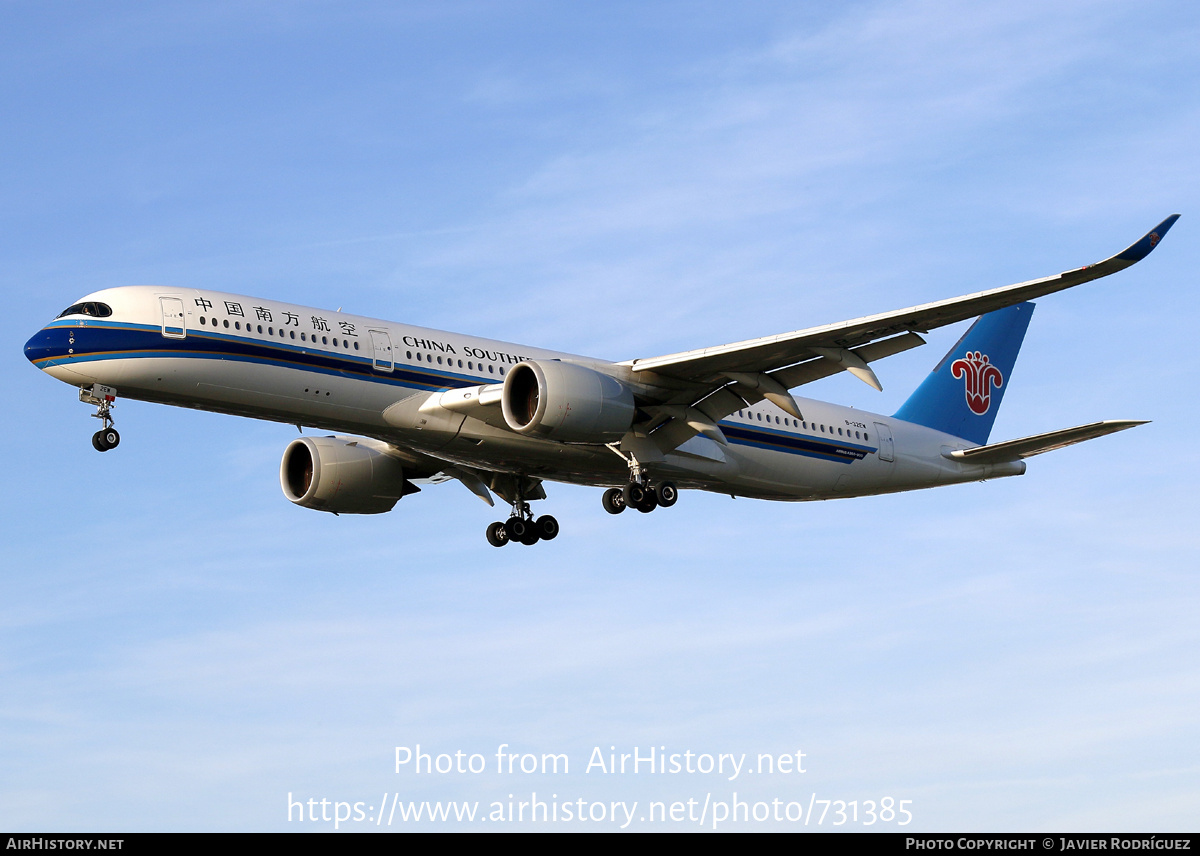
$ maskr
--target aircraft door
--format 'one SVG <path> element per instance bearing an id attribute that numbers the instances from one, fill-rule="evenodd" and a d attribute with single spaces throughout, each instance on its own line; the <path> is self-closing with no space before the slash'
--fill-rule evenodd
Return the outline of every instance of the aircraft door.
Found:
<path id="1" fill-rule="evenodd" d="M 183 299 L 171 297 L 159 297 L 162 321 L 162 336 L 169 338 L 182 339 L 186 337 L 186 325 Z"/>
<path id="2" fill-rule="evenodd" d="M 890 462 L 894 462 L 894 440 L 889 428 L 886 424 L 875 422 L 875 427 L 878 440 L 878 456 L 881 461 Z"/>
<path id="3" fill-rule="evenodd" d="M 394 366 L 393 352 L 389 332 L 380 330 L 369 330 L 373 351 L 373 367 L 378 371 L 391 372 Z"/>

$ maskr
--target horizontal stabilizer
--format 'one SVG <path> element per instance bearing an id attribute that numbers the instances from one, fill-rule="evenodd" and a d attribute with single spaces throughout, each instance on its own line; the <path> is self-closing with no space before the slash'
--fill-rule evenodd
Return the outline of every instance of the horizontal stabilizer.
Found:
<path id="1" fill-rule="evenodd" d="M 953 451 L 945 455 L 951 459 L 974 464 L 992 464 L 1019 460 L 1141 425 L 1147 421 L 1125 420 L 1107 420 L 966 450 Z"/>

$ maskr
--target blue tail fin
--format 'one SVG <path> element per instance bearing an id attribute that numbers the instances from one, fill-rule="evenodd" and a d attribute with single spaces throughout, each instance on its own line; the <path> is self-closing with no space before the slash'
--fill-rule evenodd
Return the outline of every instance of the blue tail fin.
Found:
<path id="1" fill-rule="evenodd" d="M 935 429 L 982 445 L 986 444 L 1035 305 L 1027 302 L 989 313 L 978 318 L 965 334 L 896 413 L 895 418 Z"/>

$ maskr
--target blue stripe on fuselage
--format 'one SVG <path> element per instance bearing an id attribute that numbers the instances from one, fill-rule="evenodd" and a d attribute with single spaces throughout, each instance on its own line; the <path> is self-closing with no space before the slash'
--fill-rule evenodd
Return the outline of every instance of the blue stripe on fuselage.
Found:
<path id="1" fill-rule="evenodd" d="M 754 428 L 722 422 L 719 426 L 731 444 L 744 445 L 758 448 L 795 454 L 848 464 L 874 452 L 874 448 L 854 444 L 829 441 L 813 436 L 798 435 L 769 429 Z"/>
<path id="2" fill-rule="evenodd" d="M 37 344 L 40 356 L 30 358 L 40 368 L 103 360 L 151 358 L 180 358 L 226 360 L 298 369 L 327 375 L 418 389 L 441 390 L 499 382 L 503 377 L 481 377 L 453 372 L 425 370 L 399 362 L 391 372 L 374 369 L 372 356 L 320 349 L 310 345 L 241 336 L 213 331 L 188 329 L 186 338 L 163 337 L 160 326 L 90 320 L 81 324 L 78 320 L 53 322 L 42 330 L 43 334 L 62 331 L 60 341 L 53 335 Z M 849 464 L 877 451 L 872 447 L 721 421 L 720 427 L 731 444 Z"/>
<path id="3" fill-rule="evenodd" d="M 498 382 L 498 378 L 488 378 L 443 371 L 423 370 L 398 362 L 392 371 L 375 369 L 372 357 L 320 348 L 314 343 L 310 345 L 259 339 L 217 332 L 188 329 L 186 338 L 165 338 L 158 326 L 88 320 L 84 326 L 76 322 L 56 322 L 46 327 L 44 332 L 62 329 L 62 340 L 42 343 L 40 350 L 44 354 L 32 360 L 39 368 L 102 360 L 149 358 L 184 358 L 230 360 L 299 369 L 330 375 L 401 386 L 438 390 Z M 74 337 L 74 343 L 68 343 L 68 334 Z"/>

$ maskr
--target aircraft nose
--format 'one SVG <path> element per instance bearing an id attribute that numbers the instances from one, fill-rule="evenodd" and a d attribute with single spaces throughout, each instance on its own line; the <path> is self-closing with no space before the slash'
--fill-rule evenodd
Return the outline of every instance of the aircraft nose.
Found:
<path id="1" fill-rule="evenodd" d="M 41 329 L 25 343 L 24 352 L 27 359 L 35 365 L 38 365 L 38 361 L 51 355 L 53 348 L 52 334 L 46 329 Z"/>

